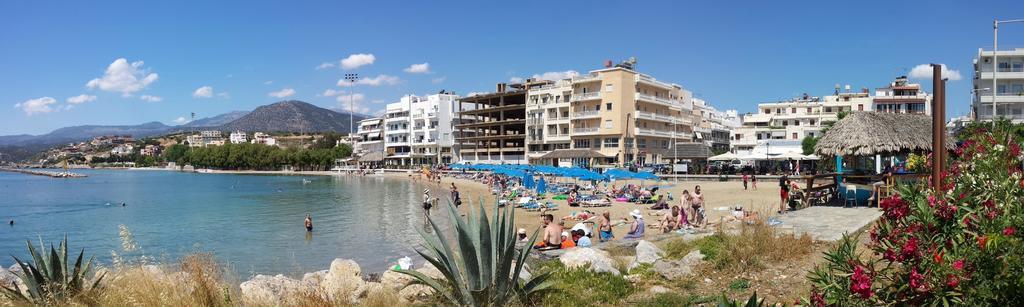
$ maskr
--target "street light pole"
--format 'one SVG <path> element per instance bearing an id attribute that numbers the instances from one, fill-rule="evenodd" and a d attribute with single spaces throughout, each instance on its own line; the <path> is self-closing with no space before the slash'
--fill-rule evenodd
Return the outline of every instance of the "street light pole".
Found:
<path id="1" fill-rule="evenodd" d="M 350 129 L 349 133 L 351 135 L 354 131 L 353 112 L 354 114 L 354 90 L 350 92 L 350 111 L 349 109 L 350 117 Z M 353 85 L 358 81 L 359 77 L 357 73 L 344 74 L 344 80 L 349 81 L 350 84 Z"/>
<path id="2" fill-rule="evenodd" d="M 998 29 L 1000 23 L 1015 23 L 1024 22 L 1024 19 L 1007 20 L 1003 21 L 996 19 L 993 24 L 993 32 L 994 36 L 993 47 L 993 82 L 992 91 L 993 95 L 992 102 L 992 114 L 991 119 L 993 123 L 993 127 L 995 127 L 997 108 L 997 101 L 999 93 L 997 85 L 998 77 Z"/>

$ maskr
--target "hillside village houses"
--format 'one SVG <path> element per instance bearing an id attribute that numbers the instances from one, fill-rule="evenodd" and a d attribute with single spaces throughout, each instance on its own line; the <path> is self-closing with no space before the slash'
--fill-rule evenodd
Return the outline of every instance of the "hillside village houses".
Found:
<path id="1" fill-rule="evenodd" d="M 250 142 L 253 144 L 262 144 L 270 146 L 276 146 L 277 143 L 275 139 L 268 134 L 261 132 L 255 132 L 253 138 Z"/>
<path id="2" fill-rule="evenodd" d="M 887 86 L 875 89 L 873 97 L 866 88 L 852 93 L 848 84 L 843 91 L 837 84 L 833 95 L 822 97 L 804 96 L 784 101 L 758 104 L 758 112 L 745 114 L 742 120 L 742 125 L 734 130 L 731 140 L 732 152 L 741 157 L 764 158 L 789 152 L 802 153 L 801 141 L 806 137 L 821 137 L 823 128 L 838 120 L 839 112 L 868 111 L 890 113 L 917 113 L 930 114 L 931 95 L 921 90 L 920 84 L 909 83 L 905 75 L 897 78 Z"/>

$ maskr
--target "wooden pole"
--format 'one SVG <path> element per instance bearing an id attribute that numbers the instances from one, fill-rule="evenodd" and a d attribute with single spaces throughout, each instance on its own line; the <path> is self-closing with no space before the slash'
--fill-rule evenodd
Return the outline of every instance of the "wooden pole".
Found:
<path id="1" fill-rule="evenodd" d="M 943 171 L 945 151 L 944 140 L 944 102 L 945 98 L 944 83 L 941 72 L 942 64 L 931 64 L 933 71 L 933 88 L 932 111 L 932 160 L 933 162 L 931 174 L 931 182 L 933 190 L 938 194 L 941 190 L 941 175 Z"/>

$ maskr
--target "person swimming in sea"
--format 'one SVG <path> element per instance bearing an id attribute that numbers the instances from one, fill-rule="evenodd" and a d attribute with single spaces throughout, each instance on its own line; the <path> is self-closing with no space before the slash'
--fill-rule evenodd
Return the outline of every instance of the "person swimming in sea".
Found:
<path id="1" fill-rule="evenodd" d="M 308 212 L 307 214 L 304 222 L 307 232 L 312 232 L 313 230 L 313 224 L 311 216 Z"/>

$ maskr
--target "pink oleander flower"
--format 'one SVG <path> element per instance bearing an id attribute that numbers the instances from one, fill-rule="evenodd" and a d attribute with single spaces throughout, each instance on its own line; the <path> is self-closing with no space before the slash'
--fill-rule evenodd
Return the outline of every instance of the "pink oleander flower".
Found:
<path id="1" fill-rule="evenodd" d="M 1004 227 L 1003 234 L 1006 236 L 1014 236 L 1016 232 L 1015 228 L 1013 226 L 1009 226 L 1005 228 Z"/>
<path id="2" fill-rule="evenodd" d="M 964 261 L 963 259 L 959 259 L 959 260 L 954 261 L 952 267 L 957 270 L 963 270 L 964 266 Z"/>
<path id="3" fill-rule="evenodd" d="M 871 289 L 871 277 L 867 274 L 862 266 L 859 265 L 855 267 L 853 275 L 851 275 L 851 280 L 850 291 L 860 296 L 861 298 L 866 299 L 870 298 L 873 294 L 873 292 Z"/>

